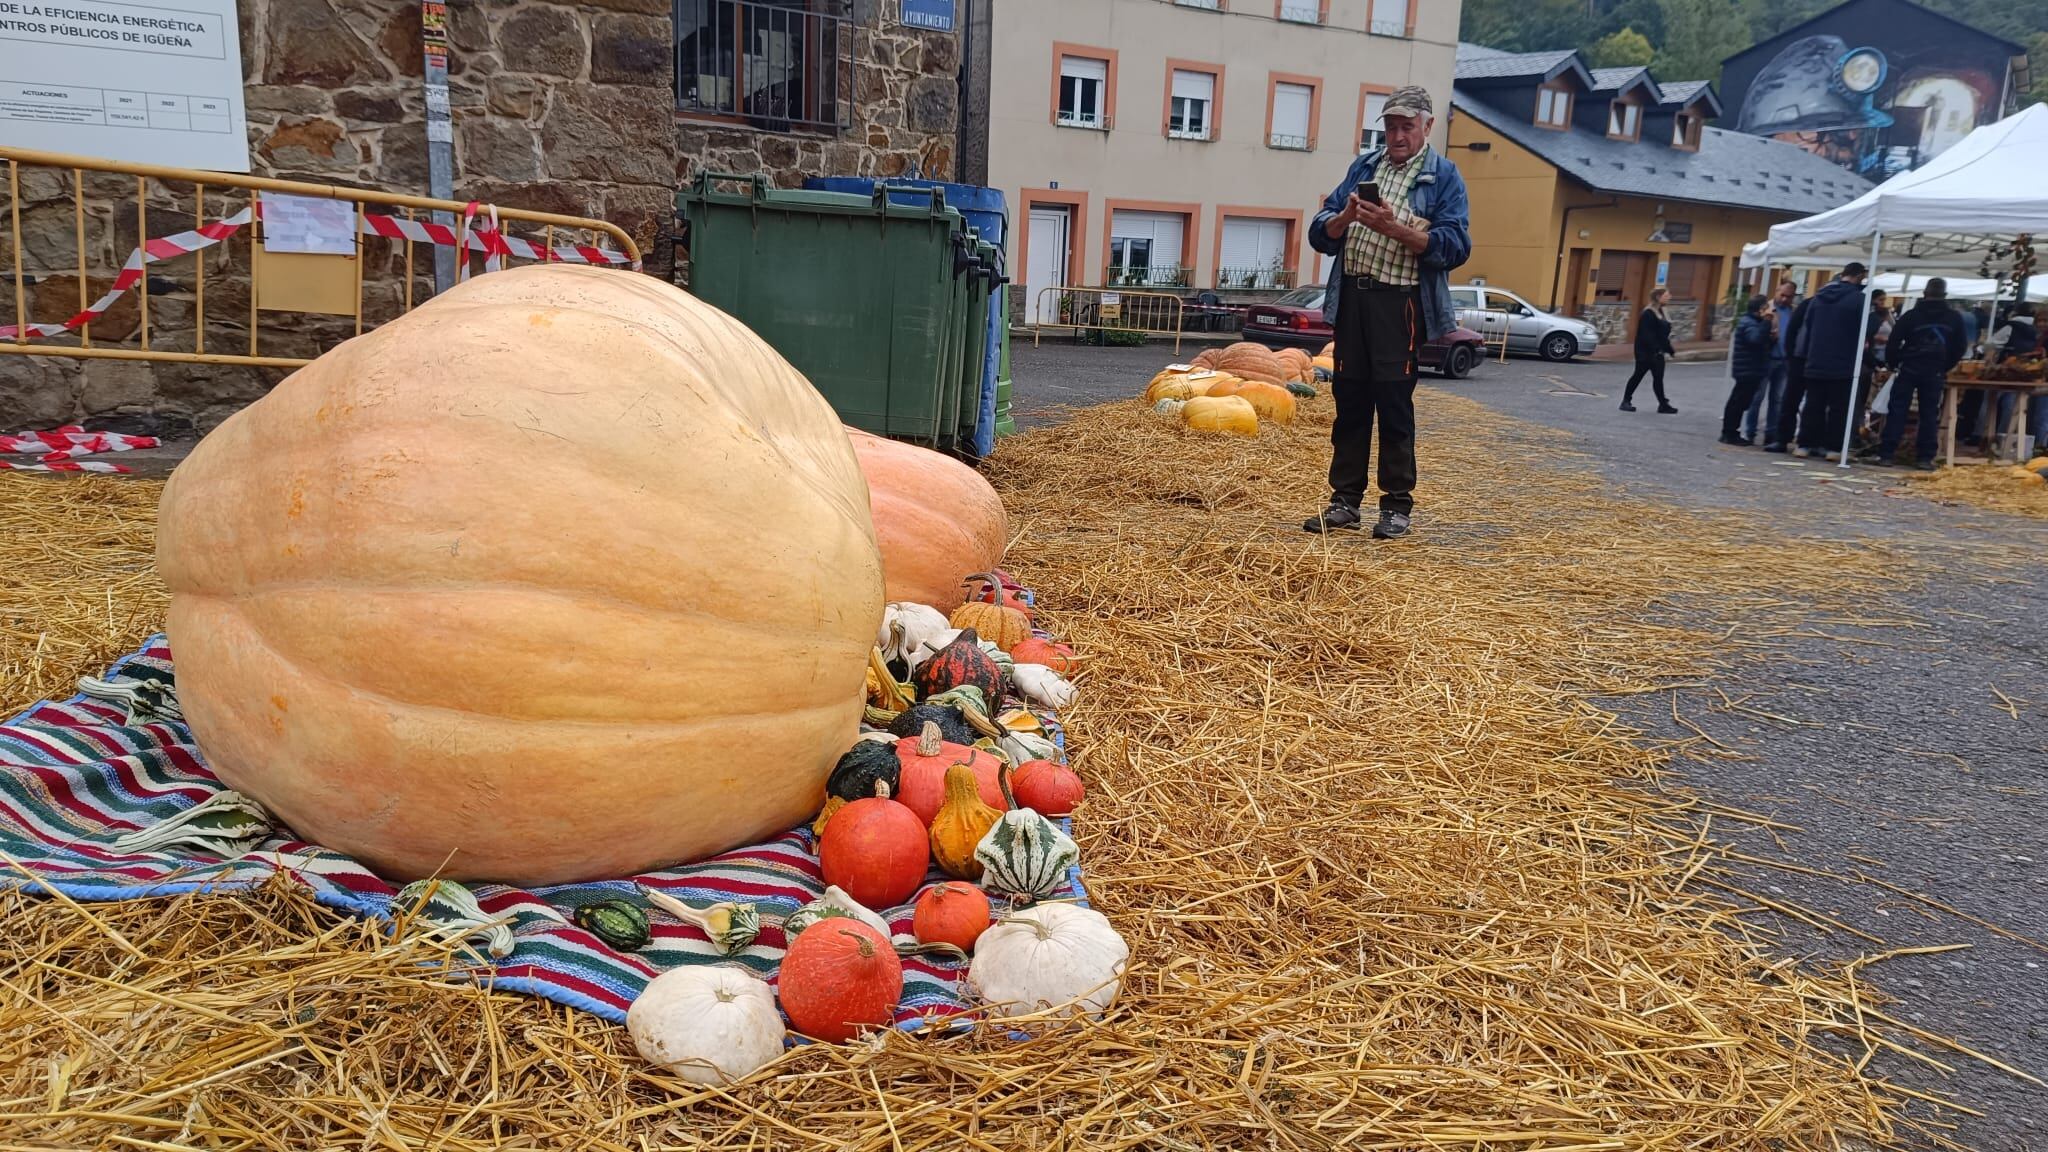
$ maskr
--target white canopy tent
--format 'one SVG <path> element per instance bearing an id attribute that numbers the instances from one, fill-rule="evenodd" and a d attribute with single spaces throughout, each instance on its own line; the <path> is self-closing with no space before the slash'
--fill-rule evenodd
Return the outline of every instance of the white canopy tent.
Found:
<path id="1" fill-rule="evenodd" d="M 1991 125 L 1983 126 L 1921 168 L 1894 177 L 1848 204 L 1810 217 L 1773 226 L 1768 240 L 1746 248 L 1742 266 L 1840 267 L 1852 261 L 1863 261 L 1875 276 L 1881 270 L 1921 272 L 1977 272 L 1987 248 L 2023 234 L 2048 235 L 2048 110 L 2048 105 L 2035 105 Z M 1847 468 L 1855 421 L 1845 421 L 1841 464 Z M 1852 382 L 1861 377 L 1863 345 L 1859 342 Z M 1866 322 L 1871 300 L 1866 292 L 1864 305 Z"/>
<path id="2" fill-rule="evenodd" d="M 1946 276 L 1947 297 L 1952 300 L 1969 301 L 1991 301 L 2001 297 L 2000 282 L 1988 279 Z M 1871 278 L 1870 285 L 1889 294 L 1915 299 L 1924 294 L 1927 281 L 1937 274 L 1888 272 Z M 2033 278 L 2028 285 L 2027 298 L 2035 302 L 2048 302 L 2048 278 Z"/>

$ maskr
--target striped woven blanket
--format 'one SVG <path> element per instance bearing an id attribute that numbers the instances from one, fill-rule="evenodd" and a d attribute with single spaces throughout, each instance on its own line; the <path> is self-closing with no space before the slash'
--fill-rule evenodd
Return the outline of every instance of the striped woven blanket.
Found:
<path id="1" fill-rule="evenodd" d="M 0 726 L 0 848 L 21 867 L 0 866 L 0 884 L 58 891 L 77 900 L 117 900 L 257 886 L 282 873 L 307 886 L 321 903 L 367 917 L 390 918 L 397 889 L 344 854 L 274 835 L 229 857 L 194 848 L 138 849 L 134 844 L 222 791 L 181 720 L 147 718 L 156 687 L 173 681 L 172 653 L 159 635 L 70 700 L 45 702 Z M 498 988 L 537 995 L 618 1022 L 648 979 L 680 964 L 737 961 L 773 984 L 785 944 L 781 918 L 824 893 L 814 839 L 806 826 L 763 844 L 737 850 L 695 865 L 603 882 L 532 889 L 486 884 L 469 886 L 488 917 L 510 919 L 513 950 L 480 974 Z M 633 894 L 636 882 L 699 905 L 725 900 L 753 901 L 762 915 L 757 942 L 731 957 L 721 957 L 699 929 L 652 912 L 653 941 L 634 953 L 616 952 L 573 923 L 575 908 L 594 899 Z M 905 988 L 897 1024 L 912 1029 L 963 1009 L 962 966 L 939 956 L 905 957 Z M 910 931 L 911 906 L 879 911 L 898 934 Z M 1077 869 L 1069 875 L 1070 897 L 1082 896 Z"/>

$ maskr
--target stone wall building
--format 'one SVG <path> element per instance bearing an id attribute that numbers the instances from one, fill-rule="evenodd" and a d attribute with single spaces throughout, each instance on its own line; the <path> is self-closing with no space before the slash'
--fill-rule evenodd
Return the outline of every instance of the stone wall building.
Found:
<path id="1" fill-rule="evenodd" d="M 959 140 L 959 36 L 903 26 L 899 0 L 450 0 L 449 90 L 455 160 L 453 198 L 610 221 L 637 238 L 652 273 L 666 274 L 675 187 L 701 170 L 763 175 L 780 187 L 820 175 L 953 175 Z M 252 174 L 423 195 L 429 191 L 420 6 L 416 0 L 239 0 L 240 35 Z M 41 427 L 78 419 L 175 435 L 210 428 L 283 377 L 282 369 L 36 356 L 0 356 L 0 427 Z M 236 239 L 206 253 L 153 266 L 150 287 L 151 348 L 189 350 L 196 347 L 197 261 L 204 259 L 207 350 L 245 351 L 249 326 L 247 244 Z M 60 321 L 78 308 L 77 250 L 70 174 L 24 169 L 21 202 L 30 321 Z M 88 174 L 86 264 L 89 295 L 103 292 L 138 240 L 134 180 Z M 259 317 L 264 355 L 312 356 L 353 334 L 354 319 L 266 312 Z M 370 239 L 364 243 L 364 324 L 389 321 L 405 307 L 403 246 Z M 151 181 L 145 205 L 152 237 L 189 228 L 199 206 L 194 188 Z M 92 328 L 94 344 L 139 347 L 139 316 L 134 292 Z M 414 269 L 415 300 L 431 293 L 431 261 L 421 251 Z M 204 206 L 210 220 L 243 206 L 213 187 Z M 10 277 L 3 311 L 14 312 Z"/>

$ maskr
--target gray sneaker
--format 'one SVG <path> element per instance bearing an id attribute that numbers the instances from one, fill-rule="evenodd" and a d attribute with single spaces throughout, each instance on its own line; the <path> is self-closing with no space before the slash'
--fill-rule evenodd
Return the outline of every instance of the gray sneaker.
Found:
<path id="1" fill-rule="evenodd" d="M 1362 525 L 1362 516 L 1356 507 L 1334 502 L 1321 513 L 1306 520 L 1302 526 L 1306 532 L 1321 534 L 1343 530 L 1357 531 Z"/>
<path id="2" fill-rule="evenodd" d="M 1409 534 L 1411 529 L 1411 517 L 1407 514 L 1392 511 L 1382 510 L 1373 531 L 1373 538 L 1387 540 L 1400 538 Z"/>

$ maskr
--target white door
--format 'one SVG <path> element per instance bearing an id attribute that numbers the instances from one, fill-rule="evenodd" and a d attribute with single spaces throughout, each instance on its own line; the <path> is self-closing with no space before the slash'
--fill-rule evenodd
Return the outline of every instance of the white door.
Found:
<path id="1" fill-rule="evenodd" d="M 1063 287 L 1067 284 L 1070 214 L 1066 209 L 1031 208 L 1028 237 L 1029 245 L 1026 274 L 1026 322 L 1032 324 L 1057 320 L 1057 293 L 1043 300 L 1046 288 Z"/>

